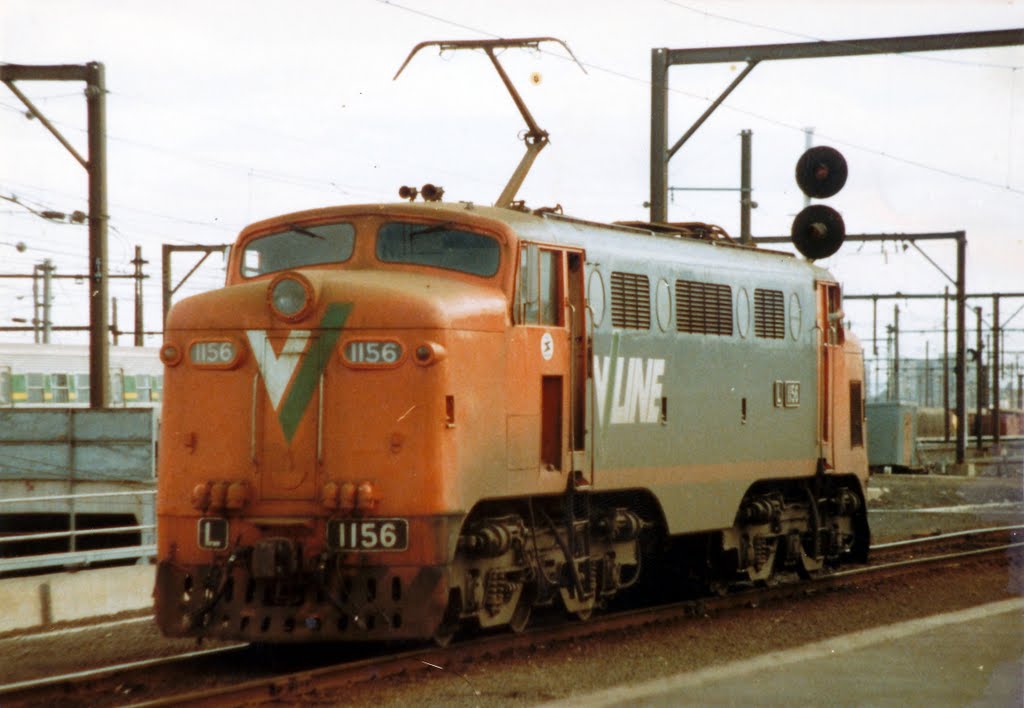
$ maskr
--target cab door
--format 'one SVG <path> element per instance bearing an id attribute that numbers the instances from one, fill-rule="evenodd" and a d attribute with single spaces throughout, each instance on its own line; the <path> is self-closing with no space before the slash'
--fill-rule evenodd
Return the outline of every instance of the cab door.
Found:
<path id="1" fill-rule="evenodd" d="M 513 314 L 515 329 L 512 356 L 520 359 L 515 366 L 522 380 L 514 384 L 519 387 L 514 397 L 525 407 L 523 419 L 535 423 L 535 430 L 521 431 L 527 436 L 536 435 L 535 443 L 527 446 L 538 454 L 536 462 L 542 471 L 556 472 L 560 475 L 585 471 L 585 410 L 588 342 L 586 337 L 583 268 L 585 257 L 582 250 L 530 243 L 523 243 L 520 252 L 519 273 Z M 529 414 L 531 408 L 537 413 Z"/>
<path id="2" fill-rule="evenodd" d="M 839 390 L 839 384 L 844 380 L 843 371 L 845 362 L 843 358 L 843 346 L 845 339 L 842 320 L 843 316 L 839 285 L 832 282 L 817 282 L 817 296 L 818 328 L 821 334 L 819 358 L 819 394 L 818 398 L 820 457 L 830 466 L 835 468 L 836 462 L 837 405 L 847 392 Z"/>

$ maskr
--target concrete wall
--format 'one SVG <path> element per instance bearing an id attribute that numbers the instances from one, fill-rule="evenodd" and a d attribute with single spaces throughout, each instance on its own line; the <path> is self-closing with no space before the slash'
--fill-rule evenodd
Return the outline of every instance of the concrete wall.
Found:
<path id="1" fill-rule="evenodd" d="M 16 578 L 0 579 L 0 633 L 40 627 L 129 611 L 147 610 L 152 607 L 152 592 L 155 576 L 154 566 L 149 565 L 133 566 Z"/>

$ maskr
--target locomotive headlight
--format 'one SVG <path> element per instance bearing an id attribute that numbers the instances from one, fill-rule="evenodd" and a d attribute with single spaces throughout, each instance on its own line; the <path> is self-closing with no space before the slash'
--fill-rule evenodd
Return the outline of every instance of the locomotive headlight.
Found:
<path id="1" fill-rule="evenodd" d="M 276 315 L 285 320 L 292 321 L 300 319 L 309 312 L 315 299 L 313 288 L 307 279 L 296 273 L 288 273 L 277 277 L 271 284 L 268 292 L 269 296 L 269 303 Z"/>
<path id="2" fill-rule="evenodd" d="M 289 277 L 278 282 L 274 287 L 272 293 L 272 299 L 273 305 L 278 312 L 287 317 L 292 317 L 303 309 L 306 305 L 306 292 L 299 282 Z"/>

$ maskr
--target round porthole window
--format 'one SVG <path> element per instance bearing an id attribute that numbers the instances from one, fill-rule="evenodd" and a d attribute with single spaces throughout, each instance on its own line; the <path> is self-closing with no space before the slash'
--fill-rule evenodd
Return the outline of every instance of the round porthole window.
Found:
<path id="1" fill-rule="evenodd" d="M 603 278 L 600 272 L 596 268 L 590 272 L 588 280 L 588 287 L 587 291 L 588 305 L 591 312 L 593 326 L 597 327 L 602 324 L 605 312 L 606 299 Z"/>
<path id="2" fill-rule="evenodd" d="M 668 331 L 671 325 L 672 309 L 671 288 L 666 280 L 660 279 L 657 286 L 655 302 L 658 324 L 662 332 Z"/>
<path id="3" fill-rule="evenodd" d="M 741 287 L 737 290 L 736 299 L 736 324 L 739 337 L 746 338 L 750 327 L 750 305 L 749 294 L 745 288 Z"/>
<path id="4" fill-rule="evenodd" d="M 795 340 L 799 339 L 802 332 L 802 309 L 799 297 L 797 293 L 793 293 L 790 298 L 789 317 L 789 325 L 791 337 Z"/>

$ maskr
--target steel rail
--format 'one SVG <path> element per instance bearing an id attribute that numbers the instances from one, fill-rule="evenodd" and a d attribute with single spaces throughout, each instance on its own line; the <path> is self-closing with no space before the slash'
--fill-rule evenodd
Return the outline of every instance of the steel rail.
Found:
<path id="1" fill-rule="evenodd" d="M 862 582 L 876 575 L 880 579 L 950 563 L 962 559 L 973 559 L 1024 547 L 1024 541 L 978 549 L 880 564 L 832 572 L 802 581 L 673 603 L 657 607 L 629 610 L 595 618 L 587 623 L 567 622 L 549 626 L 532 627 L 523 632 L 479 637 L 443 649 L 431 646 L 382 657 L 370 658 L 168 696 L 133 704 L 137 707 L 181 705 L 200 706 L 221 706 L 229 703 L 254 704 L 267 701 L 294 700 L 317 691 L 332 690 L 380 678 L 439 670 L 457 671 L 451 668 L 486 655 L 531 648 L 540 644 L 581 639 L 607 633 L 703 616 L 709 612 L 757 606 L 766 601 L 802 596 Z M 0 698 L 13 701 L 30 697 L 39 691 L 99 680 L 122 679 L 128 674 L 192 659 L 201 659 L 242 649 L 249 645 L 240 644 L 186 653 L 0 686 Z M 1021 529 L 1013 526 L 944 534 L 943 538 L 960 538 L 974 534 Z M 928 537 L 910 542 L 927 542 L 940 537 Z M 872 548 L 895 547 L 890 544 L 880 544 Z"/>
<path id="2" fill-rule="evenodd" d="M 820 579 L 824 581 L 835 579 L 843 580 L 851 577 L 872 574 L 920 565 L 940 564 L 952 560 L 996 553 L 1024 547 L 1024 541 L 996 546 L 921 558 L 909 559 L 876 565 L 865 568 L 859 568 L 834 572 L 828 576 L 824 576 Z"/>
<path id="3" fill-rule="evenodd" d="M 881 544 L 871 545 L 870 550 L 873 551 L 928 543 L 941 540 L 1006 531 L 1015 531 L 1024 530 L 1024 525 L 1013 525 L 980 529 L 960 531 L 909 539 Z"/>
<path id="4" fill-rule="evenodd" d="M 193 659 L 240 650 L 249 644 L 239 644 L 226 647 L 219 647 L 163 657 L 142 660 L 43 678 L 20 681 L 0 686 L 0 697 L 22 691 L 33 690 L 104 678 L 109 678 L 125 672 L 136 671 Z"/>
<path id="5" fill-rule="evenodd" d="M 915 571 L 924 566 L 945 564 L 953 560 L 997 553 L 1024 546 L 1023 542 L 1007 545 L 866 567 L 814 577 L 807 581 L 676 603 L 659 607 L 625 611 L 583 623 L 564 623 L 549 627 L 534 627 L 521 633 L 479 638 L 440 649 L 431 647 L 381 659 L 370 659 L 189 693 L 133 704 L 133 708 L 150 708 L 179 705 L 220 707 L 226 703 L 250 705 L 266 702 L 302 700 L 302 696 L 392 676 L 409 675 L 431 670 L 456 670 L 447 668 L 461 665 L 483 656 L 530 648 L 540 644 L 581 639 L 607 633 L 706 615 L 707 611 L 753 607 L 768 599 L 779 599 L 858 582 L 874 574 L 887 578 L 900 569 Z"/>

